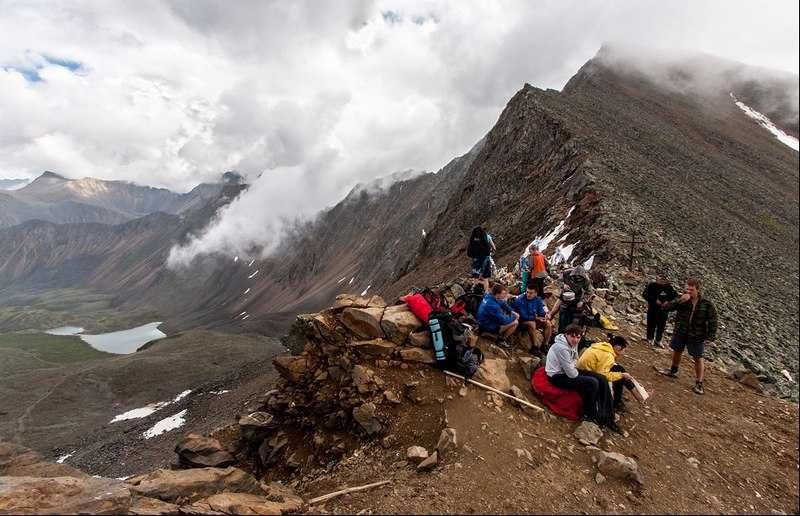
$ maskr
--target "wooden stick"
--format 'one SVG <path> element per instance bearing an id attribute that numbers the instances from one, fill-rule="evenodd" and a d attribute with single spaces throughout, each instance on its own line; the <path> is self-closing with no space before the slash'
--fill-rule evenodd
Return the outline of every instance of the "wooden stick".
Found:
<path id="1" fill-rule="evenodd" d="M 334 498 L 350 493 L 361 491 L 385 485 L 391 482 L 391 479 L 360 486 L 348 488 L 317 497 L 309 500 L 308 504 L 312 505 L 327 501 Z"/>
<path id="2" fill-rule="evenodd" d="M 544 413 L 544 409 L 531 403 L 526 400 L 521 399 L 509 394 L 503 392 L 499 390 L 494 388 L 470 379 L 466 379 L 467 382 L 482 388 L 496 393 L 516 401 L 524 405 L 537 410 Z M 462 380 L 465 380 L 463 376 L 444 370 L 444 374 L 458 378 Z"/>

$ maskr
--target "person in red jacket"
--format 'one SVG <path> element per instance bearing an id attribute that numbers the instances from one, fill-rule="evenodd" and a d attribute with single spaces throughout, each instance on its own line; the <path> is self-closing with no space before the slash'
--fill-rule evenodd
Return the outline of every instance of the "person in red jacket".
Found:
<path id="1" fill-rule="evenodd" d="M 531 246 L 531 251 L 529 259 L 531 271 L 530 272 L 531 280 L 536 288 L 539 297 L 543 298 L 544 284 L 545 279 L 550 275 L 549 265 L 543 253 L 540 251 L 538 242 L 534 242 Z"/>

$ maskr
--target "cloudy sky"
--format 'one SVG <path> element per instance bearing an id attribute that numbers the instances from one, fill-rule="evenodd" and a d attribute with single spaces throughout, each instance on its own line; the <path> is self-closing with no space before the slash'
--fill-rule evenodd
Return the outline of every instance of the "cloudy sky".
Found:
<path id="1" fill-rule="evenodd" d="M 183 191 L 233 168 L 256 180 L 249 199 L 238 207 L 240 218 L 218 231 L 247 233 L 254 217 L 268 229 L 281 218 L 310 214 L 342 197 L 354 183 L 404 169 L 435 170 L 467 150 L 489 130 L 507 101 L 525 83 L 559 89 L 605 40 L 699 50 L 749 63 L 798 73 L 798 2 L 624 1 L 386 1 L 240 1 L 164 0 L 61 2 L 0 0 L 0 178 L 34 177 L 48 169 L 73 177 L 91 176 L 134 181 Z"/>

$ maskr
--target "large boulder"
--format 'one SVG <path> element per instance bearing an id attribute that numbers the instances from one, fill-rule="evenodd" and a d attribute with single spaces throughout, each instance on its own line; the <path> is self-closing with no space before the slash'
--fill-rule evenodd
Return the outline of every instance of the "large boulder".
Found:
<path id="1" fill-rule="evenodd" d="M 428 458 L 429 455 L 426 449 L 420 446 L 412 446 L 407 449 L 406 455 L 406 459 L 414 464 L 418 464 Z"/>
<path id="2" fill-rule="evenodd" d="M 282 355 L 273 358 L 273 364 L 280 375 L 291 383 L 296 384 L 303 382 L 308 377 L 310 366 L 307 356 L 303 355 L 296 356 L 290 355 Z"/>
<path id="3" fill-rule="evenodd" d="M 228 467 L 226 468 L 199 468 L 180 470 L 159 469 L 152 472 L 129 479 L 127 483 L 132 491 L 147 496 L 170 502 L 181 500 L 196 501 L 224 491 L 257 494 L 264 494 L 258 481 L 251 475 L 237 468 Z"/>
<path id="4" fill-rule="evenodd" d="M 408 345 L 415 347 L 426 349 L 432 349 L 432 340 L 430 332 L 427 330 L 423 330 L 421 331 L 416 331 L 409 334 L 407 341 Z"/>
<path id="5" fill-rule="evenodd" d="M 282 454 L 289 442 L 287 434 L 281 431 L 271 438 L 263 441 L 259 447 L 258 452 L 262 465 L 267 466 L 277 462 L 278 457 Z"/>
<path id="6" fill-rule="evenodd" d="M 103 478 L 85 477 L 81 478 L 71 477 L 55 477 L 43 478 L 24 476 L 1 476 L 0 481 L 0 514 L 126 514 L 130 508 L 132 496 L 130 489 L 121 481 Z"/>
<path id="7" fill-rule="evenodd" d="M 478 370 L 475 376 L 476 380 L 503 392 L 509 392 L 511 384 L 506 372 L 508 361 L 504 359 L 485 359 Z"/>
<path id="8" fill-rule="evenodd" d="M 368 298 L 351 294 L 341 294 L 336 296 L 334 306 L 336 308 L 346 308 L 350 307 L 357 308 L 384 308 L 386 304 L 382 297 L 376 295 Z"/>
<path id="9" fill-rule="evenodd" d="M 175 447 L 175 451 L 178 455 L 180 464 L 187 467 L 225 467 L 233 464 L 237 461 L 228 451 L 224 450 L 218 440 L 192 433 L 189 433 L 180 439 Z"/>
<path id="10" fill-rule="evenodd" d="M 181 514 L 179 505 L 152 498 L 139 496 L 133 496 L 132 503 L 128 510 L 128 514 L 139 516 L 149 516 L 172 515 Z"/>
<path id="11" fill-rule="evenodd" d="M 378 358 L 385 358 L 390 356 L 396 348 L 395 344 L 382 338 L 371 339 L 373 340 L 359 341 L 353 341 L 348 344 L 349 348 L 362 354 Z"/>
<path id="12" fill-rule="evenodd" d="M 342 312 L 341 319 L 342 324 L 352 333 L 359 338 L 364 339 L 372 339 L 385 337 L 380 323 L 384 310 L 383 308 L 347 308 Z"/>
<path id="13" fill-rule="evenodd" d="M 436 362 L 434 354 L 432 349 L 425 349 L 414 347 L 409 347 L 400 349 L 400 357 L 403 361 L 430 364 L 435 364 Z"/>
<path id="14" fill-rule="evenodd" d="M 66 464 L 55 463 L 47 461 L 38 453 L 23 446 L 8 442 L 0 442 L 0 476 L 58 477 L 89 477 L 86 473 Z"/>
<path id="15" fill-rule="evenodd" d="M 352 413 L 355 420 L 368 435 L 372 435 L 380 433 L 383 428 L 381 423 L 376 414 L 376 406 L 372 402 L 368 403 L 365 403 L 353 409 Z"/>
<path id="16" fill-rule="evenodd" d="M 195 502 L 188 506 L 182 507 L 182 513 L 209 514 L 254 515 L 279 515 L 297 511 L 302 507 L 303 500 L 295 496 L 290 500 L 282 501 L 275 501 L 265 496 L 243 493 L 225 493 L 217 494 Z"/>
<path id="17" fill-rule="evenodd" d="M 412 332 L 422 327 L 422 323 L 408 308 L 406 304 L 387 307 L 381 321 L 381 327 L 386 336 L 386 338 L 399 345 L 403 343 Z"/>

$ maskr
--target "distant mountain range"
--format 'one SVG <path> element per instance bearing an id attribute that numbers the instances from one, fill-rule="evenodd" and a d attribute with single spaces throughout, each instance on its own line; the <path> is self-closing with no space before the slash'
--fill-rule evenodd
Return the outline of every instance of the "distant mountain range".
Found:
<path id="1" fill-rule="evenodd" d="M 29 182 L 29 179 L 0 179 L 0 190 L 14 190 L 23 186 Z"/>
<path id="2" fill-rule="evenodd" d="M 59 223 L 76 223 L 93 222 L 107 224 L 117 224 L 157 212 L 177 214 L 201 205 L 220 194 L 223 184 L 241 182 L 241 178 L 236 173 L 229 173 L 218 183 L 202 183 L 184 195 L 165 189 L 139 185 L 122 181 L 110 181 L 92 178 L 70 179 L 55 173 L 47 171 L 23 187 L 13 190 L 0 191 L 0 227 L 12 226 L 30 220 L 41 220 Z"/>

